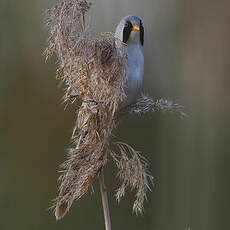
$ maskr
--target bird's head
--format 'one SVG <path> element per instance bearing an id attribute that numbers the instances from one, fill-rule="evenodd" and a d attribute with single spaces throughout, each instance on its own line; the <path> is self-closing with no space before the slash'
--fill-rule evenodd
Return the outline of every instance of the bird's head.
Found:
<path id="1" fill-rule="evenodd" d="M 144 41 L 144 27 L 142 21 L 139 17 L 132 15 L 128 15 L 121 20 L 117 27 L 115 32 L 115 36 L 121 40 L 123 42 L 127 44 L 134 43 L 140 43 L 143 47 Z"/>

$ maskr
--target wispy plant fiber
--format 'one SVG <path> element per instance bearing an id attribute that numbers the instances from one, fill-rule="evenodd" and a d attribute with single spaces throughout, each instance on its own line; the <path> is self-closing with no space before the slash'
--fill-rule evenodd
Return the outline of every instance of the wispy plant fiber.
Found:
<path id="1" fill-rule="evenodd" d="M 125 194 L 125 190 L 129 187 L 132 189 L 136 189 L 136 198 L 133 205 L 133 210 L 136 214 L 141 213 L 142 215 L 144 207 L 143 204 L 147 197 L 147 190 L 151 191 L 150 186 L 153 182 L 153 177 L 149 174 L 148 169 L 149 164 L 147 160 L 141 155 L 141 152 L 135 151 L 132 147 L 125 143 L 119 142 L 118 141 L 117 145 L 119 149 L 119 154 L 112 153 L 112 156 L 115 161 L 117 166 L 119 170 L 118 175 L 121 181 L 121 185 L 118 189 L 115 196 L 119 203 L 121 199 Z"/>
<path id="2" fill-rule="evenodd" d="M 115 125 L 118 107 L 125 99 L 123 87 L 125 72 L 123 64 L 125 60 L 125 49 L 120 41 L 120 47 L 117 45 L 119 41 L 115 41 L 113 34 L 109 33 L 100 34 L 93 38 L 84 28 L 84 17 L 90 6 L 86 1 L 64 1 L 55 5 L 54 7 L 47 11 L 47 25 L 50 31 L 49 44 L 46 53 L 48 59 L 54 52 L 58 58 L 58 64 L 57 77 L 61 79 L 66 84 L 65 99 L 67 102 L 76 97 L 82 102 L 78 112 L 77 122 L 73 136 L 74 145 L 69 152 L 67 160 L 62 166 L 64 170 L 60 180 L 60 191 L 55 203 L 57 219 L 62 218 L 69 209 L 73 201 L 78 199 L 87 192 L 89 187 L 100 170 L 105 165 L 107 158 L 107 154 L 108 140 Z"/>
<path id="3" fill-rule="evenodd" d="M 131 106 L 129 112 L 131 114 L 143 114 L 151 112 L 164 112 L 173 113 L 178 115 L 182 118 L 187 117 L 187 114 L 183 112 L 184 107 L 180 105 L 166 99 L 162 98 L 152 98 L 143 94 L 138 98 L 138 99 L 136 103 L 132 105 Z"/>
<path id="4" fill-rule="evenodd" d="M 116 125 L 117 120 L 126 99 L 125 90 L 124 92 L 126 77 L 124 62 L 125 64 L 127 58 L 126 49 L 126 45 L 114 37 L 113 33 L 103 33 L 93 36 L 88 32 L 85 26 L 85 16 L 92 5 L 85 0 L 67 0 L 58 3 L 46 11 L 46 23 L 49 33 L 48 46 L 46 50 L 46 59 L 55 54 L 58 60 L 58 65 L 56 76 L 66 85 L 64 99 L 67 104 L 72 103 L 78 100 L 78 114 L 72 137 L 74 143 L 67 153 L 67 159 L 62 165 L 62 174 L 59 179 L 59 194 L 55 201 L 54 205 L 56 218 L 59 219 L 63 217 L 70 208 L 74 200 L 78 200 L 86 193 L 101 169 L 105 166 L 109 154 L 111 155 L 118 168 L 121 185 L 116 192 L 116 197 L 118 201 L 125 195 L 126 188 L 129 187 L 136 190 L 136 198 L 134 202 L 133 209 L 134 213 L 143 213 L 143 204 L 153 179 L 148 170 L 148 162 L 141 154 L 125 143 L 118 143 L 119 150 L 116 154 L 110 149 L 109 138 Z M 138 100 L 136 104 L 132 105 L 128 108 L 128 112 L 142 114 L 148 112 L 165 111 L 176 112 L 182 115 L 182 107 L 178 105 L 163 99 L 155 100 L 143 95 Z"/>

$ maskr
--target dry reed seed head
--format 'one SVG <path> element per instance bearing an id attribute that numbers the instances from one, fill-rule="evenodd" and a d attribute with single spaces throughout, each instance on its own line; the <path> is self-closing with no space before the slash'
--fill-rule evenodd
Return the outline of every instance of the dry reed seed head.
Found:
<path id="1" fill-rule="evenodd" d="M 59 60 L 61 61 L 66 58 L 76 42 L 79 39 L 84 35 L 83 20 L 82 14 L 84 11 L 84 15 L 89 9 L 91 5 L 85 1 L 75 1 L 64 1 L 57 3 L 53 8 L 46 10 L 46 25 L 50 33 L 50 36 L 48 40 L 49 45 L 46 51 L 46 58 L 49 58 L 55 52 Z"/>
<path id="2" fill-rule="evenodd" d="M 106 154 L 102 155 L 95 152 L 95 154 L 80 154 L 84 149 L 82 148 L 79 153 L 77 150 L 67 161 L 65 166 L 67 170 L 64 175 L 62 175 L 61 181 L 60 192 L 58 197 L 56 201 L 56 210 L 55 212 L 57 220 L 63 217 L 69 209 L 75 199 L 77 200 L 88 191 L 89 186 L 92 184 L 94 178 L 98 173 L 102 166 L 106 164 Z M 90 151 L 90 148 L 84 148 L 86 149 Z M 92 149 L 95 150 L 95 147 Z"/>
<path id="3" fill-rule="evenodd" d="M 119 103 L 125 99 L 125 95 L 123 89 L 124 80 L 125 72 L 122 57 L 118 56 L 114 45 L 114 41 L 110 43 L 103 41 L 84 39 L 82 39 L 75 47 L 73 55 L 65 59 L 65 63 L 60 66 L 58 72 L 58 77 L 65 81 L 68 86 L 65 97 L 66 99 L 71 98 L 72 92 L 75 92 L 78 96 L 83 97 L 89 99 L 93 98 L 96 101 L 104 101 L 105 104 L 117 102 Z"/>
<path id="4" fill-rule="evenodd" d="M 118 203 L 125 194 L 125 190 L 129 187 L 132 189 L 136 189 L 136 198 L 133 206 L 133 210 L 137 215 L 138 213 L 142 214 L 144 206 L 142 205 L 147 198 L 147 191 L 150 190 L 150 184 L 153 183 L 153 177 L 149 174 L 148 169 L 148 162 L 141 154 L 141 153 L 135 150 L 130 146 L 124 143 L 118 142 L 117 144 L 120 152 L 119 156 L 118 154 L 110 153 L 115 161 L 117 166 L 119 170 L 118 175 L 121 181 L 121 185 L 118 189 L 115 195 Z"/>
<path id="5" fill-rule="evenodd" d="M 70 208 L 74 200 L 78 200 L 87 192 L 89 187 L 100 170 L 106 164 L 107 156 L 108 140 L 116 124 L 119 107 L 125 99 L 124 86 L 126 79 L 126 74 L 124 64 L 127 58 L 126 47 L 119 39 L 116 39 L 112 33 L 103 33 L 93 37 L 84 29 L 84 16 L 91 6 L 86 1 L 76 0 L 60 2 L 47 11 L 47 25 L 49 29 L 50 35 L 46 52 L 47 58 L 54 53 L 58 56 L 59 66 L 57 72 L 57 77 L 66 84 L 65 101 L 70 101 L 72 96 L 77 96 L 83 101 L 79 109 L 78 116 L 73 135 L 73 147 L 69 150 L 66 161 L 62 166 L 63 170 L 59 180 L 60 184 L 59 189 L 59 194 L 55 202 L 55 214 L 57 219 L 62 218 Z M 148 173 L 146 160 L 141 155 L 126 144 L 119 144 L 121 156 L 114 156 L 119 170 L 119 175 L 122 183 L 116 194 L 118 201 L 125 193 L 125 189 L 129 186 L 137 190 L 136 197 L 133 208 L 135 212 L 142 212 L 143 208 L 143 203 L 146 198 L 146 193 L 152 178 Z"/>
<path id="6" fill-rule="evenodd" d="M 82 29 L 82 9 L 85 13 L 89 7 L 86 1 L 76 1 L 74 5 L 74 1 L 64 2 L 54 5 L 56 6 L 47 11 L 47 25 L 50 31 L 49 45 L 46 51 L 47 59 L 54 52 L 56 53 L 59 60 L 59 67 L 57 73 L 57 77 L 64 81 L 68 87 L 66 91 L 65 98 L 66 102 L 73 94 L 73 92 L 81 97 L 92 98 L 96 100 L 95 96 L 101 98 L 106 96 L 104 95 L 94 95 L 95 87 L 102 87 L 102 89 L 98 89 L 99 92 L 107 92 L 108 102 L 112 94 L 113 96 L 123 95 L 120 99 L 124 98 L 124 91 L 120 94 L 119 90 L 123 90 L 123 79 L 125 75 L 124 72 L 123 60 L 125 55 L 120 53 L 124 53 L 124 49 L 120 44 L 119 49 L 115 45 L 115 39 L 112 33 L 105 33 L 93 38 Z M 102 75 L 105 84 L 100 84 L 99 80 L 92 77 L 95 76 L 99 79 Z M 110 83 L 112 87 L 105 87 Z M 119 77 L 121 81 L 116 81 Z M 113 93 L 117 91 L 117 95 Z"/>
<path id="7" fill-rule="evenodd" d="M 143 94 L 142 94 L 140 98 L 138 99 L 136 103 L 132 105 L 129 112 L 132 114 L 142 114 L 150 112 L 159 112 L 157 111 L 173 113 L 179 115 L 179 117 L 184 118 L 188 117 L 188 115 L 187 114 L 183 112 L 184 107 L 180 105 L 166 99 L 162 98 L 156 99 L 158 98 L 152 98 Z"/>
<path id="8" fill-rule="evenodd" d="M 86 0 L 76 0 L 76 8 L 83 14 L 84 14 L 91 8 L 92 4 L 91 2 L 87 2 Z"/>
<path id="9" fill-rule="evenodd" d="M 77 89 L 78 94 L 82 96 L 83 102 L 79 109 L 77 127 L 82 137 L 82 144 L 74 151 L 72 151 L 64 165 L 66 170 L 65 174 L 61 179 L 60 191 L 59 196 L 56 202 L 56 214 L 57 218 L 61 218 L 60 214 L 65 215 L 69 209 L 74 199 L 78 199 L 87 192 L 88 189 L 98 172 L 106 163 L 106 154 L 102 155 L 105 150 L 109 137 L 113 128 L 115 127 L 116 115 L 118 109 L 118 105 L 122 102 L 124 97 L 123 86 L 123 78 L 122 73 L 114 72 L 114 68 L 111 68 L 112 64 L 116 66 L 117 61 L 117 57 L 110 63 L 110 71 L 102 64 L 96 58 L 97 51 L 91 52 L 97 48 L 92 41 L 89 45 L 91 48 L 83 46 L 87 48 L 85 53 L 89 52 L 86 59 L 82 54 L 78 63 L 71 60 L 72 69 L 63 77 L 67 79 L 70 85 L 73 89 Z M 81 71 L 77 71 L 80 62 Z M 80 138 L 76 138 L 76 145 Z M 66 69 L 64 69 L 62 73 L 66 73 Z"/>

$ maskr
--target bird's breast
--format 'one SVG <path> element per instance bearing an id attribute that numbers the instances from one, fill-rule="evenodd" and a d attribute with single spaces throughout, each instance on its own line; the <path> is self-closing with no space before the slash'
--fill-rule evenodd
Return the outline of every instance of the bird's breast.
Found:
<path id="1" fill-rule="evenodd" d="M 141 91 L 142 82 L 143 78 L 144 70 L 144 60 L 143 49 L 140 45 L 134 44 L 129 44 L 127 48 L 127 53 L 128 57 L 126 65 L 126 74 L 127 76 L 126 89 L 125 89 L 127 97 L 127 104 L 129 104 L 134 103 L 137 99 Z"/>

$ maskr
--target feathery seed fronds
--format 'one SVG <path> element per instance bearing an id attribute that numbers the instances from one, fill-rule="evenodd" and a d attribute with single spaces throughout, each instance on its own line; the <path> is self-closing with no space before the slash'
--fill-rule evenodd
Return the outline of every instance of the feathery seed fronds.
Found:
<path id="1" fill-rule="evenodd" d="M 108 139 L 115 125 L 118 107 L 125 99 L 124 87 L 125 71 L 123 64 L 125 60 L 125 48 L 123 44 L 115 39 L 112 33 L 106 33 L 93 37 L 84 30 L 84 16 L 90 6 L 85 0 L 77 1 L 64 1 L 55 5 L 54 7 L 47 11 L 47 25 L 50 32 L 49 45 L 46 51 L 47 59 L 54 53 L 58 56 L 59 66 L 57 72 L 57 77 L 64 81 L 67 86 L 65 97 L 65 101 L 70 101 L 73 96 L 79 98 L 82 102 L 78 112 L 77 122 L 73 136 L 74 142 L 73 148 L 69 152 L 67 160 L 61 167 L 65 170 L 60 178 L 60 190 L 58 198 L 56 200 L 56 215 L 57 219 L 62 218 L 69 209 L 73 201 L 78 199 L 86 193 L 93 180 L 101 168 L 105 165 L 107 157 L 106 149 L 108 145 Z"/>
<path id="2" fill-rule="evenodd" d="M 118 175 L 121 181 L 121 185 L 118 189 L 116 193 L 116 198 L 120 203 L 121 198 L 125 195 L 125 191 L 128 186 L 132 189 L 136 189 L 136 198 L 133 206 L 133 210 L 136 214 L 143 213 L 143 204 L 147 197 L 147 191 L 150 190 L 151 192 L 150 186 L 153 182 L 153 177 L 149 174 L 148 169 L 149 162 L 141 155 L 141 153 L 133 149 L 132 147 L 125 143 L 117 142 L 118 147 L 121 154 L 110 153 L 115 161 L 117 166 L 119 170 Z"/>
<path id="3" fill-rule="evenodd" d="M 122 105 L 125 101 L 126 97 L 124 90 L 124 85 L 126 80 L 125 63 L 127 59 L 126 49 L 126 45 L 118 39 L 111 33 L 102 33 L 96 36 L 92 36 L 85 27 L 85 16 L 92 5 L 85 0 L 66 0 L 58 3 L 50 9 L 46 11 L 46 22 L 49 32 L 48 46 L 46 50 L 46 60 L 54 54 L 58 57 L 58 65 L 56 76 L 59 79 L 66 85 L 64 101 L 68 103 L 73 102 L 78 99 L 80 103 L 77 118 L 72 137 L 73 141 L 73 145 L 70 149 L 67 155 L 67 159 L 62 165 L 62 174 L 59 179 L 59 194 L 55 201 L 55 214 L 57 219 L 62 218 L 70 208 L 74 200 L 78 200 L 87 192 L 89 187 L 93 182 L 95 178 L 107 162 L 107 156 L 110 152 L 119 170 L 118 174 L 121 181 L 121 185 L 115 194 L 118 201 L 124 196 L 126 187 L 130 187 L 137 190 L 133 207 L 133 211 L 137 214 L 143 212 L 143 204 L 153 179 L 148 170 L 148 163 L 144 157 L 137 151 L 125 143 L 118 143 L 120 153 L 116 154 L 111 151 L 109 144 L 109 138 L 116 125 L 118 114 L 121 113 Z M 129 112 L 132 113 L 142 114 L 148 112 L 165 111 L 178 113 L 184 115 L 181 106 L 163 99 L 155 100 L 142 95 L 135 104 L 129 107 Z"/>
<path id="4" fill-rule="evenodd" d="M 157 112 L 159 111 L 173 113 L 177 114 L 181 117 L 184 118 L 188 116 L 187 114 L 183 112 L 183 109 L 184 107 L 180 105 L 166 99 L 162 98 L 159 99 L 155 98 L 154 99 L 150 97 L 143 94 L 142 94 L 140 98 L 138 98 L 137 102 L 133 105 L 131 107 L 129 113 L 132 114 L 144 114 L 150 112 Z"/>

